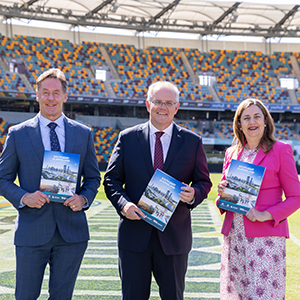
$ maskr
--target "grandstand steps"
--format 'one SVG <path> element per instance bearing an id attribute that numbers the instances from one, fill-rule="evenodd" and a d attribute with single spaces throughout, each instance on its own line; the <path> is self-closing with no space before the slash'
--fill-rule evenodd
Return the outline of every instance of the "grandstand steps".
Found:
<path id="1" fill-rule="evenodd" d="M 89 78 L 91 78 L 95 79 L 95 75 L 93 71 L 89 68 L 85 68 L 87 67 L 84 68 Z"/>
<path id="2" fill-rule="evenodd" d="M 214 86 L 207 86 L 212 96 L 214 102 L 221 102 L 214 88 L 212 87 Z"/>
<path id="3" fill-rule="evenodd" d="M 101 52 L 104 57 L 105 61 L 109 68 L 112 73 L 113 78 L 116 80 L 121 80 L 117 71 L 114 65 L 111 60 L 111 59 L 106 50 L 104 46 L 99 46 Z"/>
<path id="4" fill-rule="evenodd" d="M 183 51 L 181 51 L 180 54 L 180 56 L 184 65 L 187 70 L 189 75 L 192 79 L 192 80 L 195 84 L 199 84 L 199 79 L 197 75 L 193 70 L 191 65 L 188 59 Z"/>
<path id="5" fill-rule="evenodd" d="M 104 81 L 104 85 L 106 90 L 108 93 L 109 97 L 116 98 L 116 95 L 114 91 L 110 81 L 106 80 L 108 81 Z"/>
<path id="6" fill-rule="evenodd" d="M 25 85 L 28 90 L 29 91 L 33 93 L 35 93 L 35 92 L 34 88 L 33 88 L 25 74 L 18 73 Z"/>
<path id="7" fill-rule="evenodd" d="M 4 58 L 0 57 L 0 66 L 5 72 L 9 72 L 9 67 L 7 62 L 5 62 L 7 61 L 2 59 Z"/>
<path id="8" fill-rule="evenodd" d="M 280 87 L 280 82 L 278 78 L 274 77 L 272 77 L 272 81 L 275 87 Z"/>
<path id="9" fill-rule="evenodd" d="M 289 89 L 288 91 L 291 102 L 291 104 L 296 105 L 298 105 L 298 101 L 296 95 L 295 90 L 291 90 Z"/>
<path id="10" fill-rule="evenodd" d="M 294 55 L 291 55 L 290 58 L 291 63 L 293 68 L 295 72 L 296 77 L 299 83 L 300 86 L 300 70 L 299 65 L 297 59 Z"/>

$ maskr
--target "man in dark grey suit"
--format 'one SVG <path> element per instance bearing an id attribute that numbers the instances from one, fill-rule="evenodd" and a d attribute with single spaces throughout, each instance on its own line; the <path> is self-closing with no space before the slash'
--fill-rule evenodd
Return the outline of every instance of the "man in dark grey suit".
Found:
<path id="1" fill-rule="evenodd" d="M 151 121 L 125 130 L 121 132 L 111 157 L 104 180 L 106 194 L 120 215 L 118 234 L 119 260 L 119 269 L 122 282 L 122 292 L 124 300 L 149 300 L 152 272 L 158 284 L 160 296 L 162 300 L 182 300 L 185 284 L 185 275 L 187 268 L 188 255 L 192 244 L 192 236 L 190 211 L 203 201 L 207 196 L 212 185 L 209 176 L 206 158 L 200 136 L 173 123 L 173 118 L 179 109 L 179 91 L 174 85 L 168 82 L 157 82 L 149 87 L 146 105 Z M 180 194 L 181 200 L 163 233 L 140 219 L 146 216 L 136 205 L 144 191 L 153 174 L 157 159 L 155 153 L 156 137 L 158 130 L 162 146 L 163 158 L 163 165 L 162 170 L 178 180 L 186 184 Z"/>
<path id="2" fill-rule="evenodd" d="M 88 209 L 93 201 L 100 183 L 100 175 L 93 142 L 91 129 L 66 117 L 63 113 L 63 103 L 67 101 L 67 81 L 62 71 L 58 69 L 50 69 L 37 78 L 37 99 L 39 103 L 40 111 L 36 117 L 10 128 L 0 160 L 0 192 L 18 211 L 14 243 L 16 247 L 16 288 L 15 295 L 16 299 L 33 300 L 39 297 L 46 265 L 49 263 L 50 272 L 49 277 L 49 300 L 71 300 L 76 279 L 87 244 L 89 237 L 88 225 L 84 210 Z M 63 152 L 76 153 L 80 155 L 79 171 L 75 194 L 62 203 L 53 202 L 49 200 L 48 196 L 39 190 L 44 152 L 52 149 L 50 138 L 50 129 L 47 125 L 52 122 L 56 123 L 55 133 L 58 149 Z M 14 183 L 17 175 L 19 180 L 19 186 Z"/>

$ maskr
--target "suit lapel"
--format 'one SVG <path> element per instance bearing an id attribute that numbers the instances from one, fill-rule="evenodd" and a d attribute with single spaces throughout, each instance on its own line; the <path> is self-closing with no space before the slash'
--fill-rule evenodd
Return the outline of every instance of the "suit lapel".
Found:
<path id="1" fill-rule="evenodd" d="M 141 125 L 137 132 L 138 138 L 139 141 L 141 146 L 142 152 L 144 156 L 149 174 L 152 175 L 153 173 L 153 166 L 150 149 L 149 130 L 149 122 L 148 122 Z"/>
<path id="2" fill-rule="evenodd" d="M 266 152 L 265 154 L 262 148 L 259 148 L 258 152 L 253 162 L 253 164 L 259 165 L 264 158 L 265 158 L 266 154 Z"/>
<path id="3" fill-rule="evenodd" d="M 26 131 L 29 138 L 29 140 L 33 148 L 36 153 L 37 156 L 42 162 L 44 153 L 44 148 L 41 136 L 38 117 L 37 116 L 33 118 L 31 123 L 26 127 Z"/>
<path id="4" fill-rule="evenodd" d="M 77 131 L 74 126 L 69 120 L 66 116 L 64 119 L 65 131 L 65 152 L 72 153 L 74 152 L 74 147 L 76 143 L 73 142 L 76 141 L 77 135 Z"/>
<path id="5" fill-rule="evenodd" d="M 172 162 L 178 150 L 181 143 L 182 143 L 183 139 L 182 133 L 180 127 L 174 123 L 172 135 L 170 144 L 166 159 L 164 164 L 163 171 L 167 171 L 168 168 Z"/>

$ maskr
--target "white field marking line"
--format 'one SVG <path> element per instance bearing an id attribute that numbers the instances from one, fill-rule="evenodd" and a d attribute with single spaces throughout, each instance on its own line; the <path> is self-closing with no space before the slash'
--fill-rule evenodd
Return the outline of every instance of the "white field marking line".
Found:
<path id="1" fill-rule="evenodd" d="M 191 252 L 192 251 L 208 252 L 211 253 L 220 253 L 220 249 L 221 245 L 215 245 L 211 246 L 203 247 L 192 248 Z M 89 246 L 87 250 L 117 250 L 117 247 L 115 246 Z"/>
<path id="2" fill-rule="evenodd" d="M 89 281 L 93 280 L 94 281 L 120 281 L 120 277 L 118 276 L 78 276 L 77 279 L 77 281 Z M 194 282 L 199 283 L 197 282 L 206 283 L 219 283 L 221 279 L 217 278 L 213 278 L 197 277 L 186 277 L 185 280 L 185 282 Z M 44 280 L 49 280 L 49 275 L 45 275 L 44 278 Z M 155 282 L 155 280 L 152 276 L 152 282 Z"/>
<path id="3" fill-rule="evenodd" d="M 83 264 L 81 265 L 81 269 L 118 269 L 118 265 L 117 263 L 115 264 Z M 222 263 L 215 263 L 213 264 L 202 265 L 194 266 L 190 266 L 189 265 L 188 270 L 220 270 L 221 264 Z"/>
<path id="4" fill-rule="evenodd" d="M 289 233 L 291 241 L 293 241 L 299 248 L 300 246 L 300 239 L 299 239 L 291 233 Z"/>
<path id="5" fill-rule="evenodd" d="M 112 246 L 104 247 L 106 246 L 101 247 L 93 246 L 89 246 L 87 250 L 87 251 L 90 250 L 117 250 L 117 247 L 116 246 Z"/>
<path id="6" fill-rule="evenodd" d="M 15 292 L 14 288 L 9 288 L 1 286 L 0 287 L 0 295 L 3 294 L 7 294 L 14 295 L 14 291 Z"/>
<path id="7" fill-rule="evenodd" d="M 86 254 L 85 253 L 84 258 L 109 258 L 118 259 L 118 255 L 106 255 L 102 254 L 104 255 L 100 254 Z"/>
<path id="8" fill-rule="evenodd" d="M 121 291 L 105 291 L 85 290 L 75 290 L 73 294 L 73 295 L 78 296 L 82 295 L 97 296 L 121 296 Z M 188 293 L 188 292 L 183 294 L 185 299 L 191 298 L 194 299 L 200 299 L 200 298 L 204 299 L 208 298 L 209 299 L 219 299 L 219 293 Z M 157 292 L 151 292 L 151 296 L 154 297 L 159 297 L 159 293 Z M 46 289 L 41 291 L 41 294 L 46 295 L 49 293 Z"/>
<path id="9" fill-rule="evenodd" d="M 108 237 L 115 238 L 116 241 L 117 239 L 117 230 L 115 233 L 109 232 L 104 232 L 100 231 L 102 232 L 90 232 L 90 237 Z"/>
<path id="10" fill-rule="evenodd" d="M 118 264 L 112 264 L 114 265 L 108 264 L 82 264 L 81 267 L 81 269 L 118 269 Z"/>
<path id="11" fill-rule="evenodd" d="M 117 241 L 115 240 L 96 240 L 93 239 L 89 240 L 89 243 L 112 243 L 110 244 L 114 243 L 117 244 Z M 117 249 L 117 246 L 116 247 Z"/>

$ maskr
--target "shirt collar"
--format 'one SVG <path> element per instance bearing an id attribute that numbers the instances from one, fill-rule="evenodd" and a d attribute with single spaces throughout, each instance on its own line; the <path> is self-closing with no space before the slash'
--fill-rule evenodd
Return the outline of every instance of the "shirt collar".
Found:
<path id="1" fill-rule="evenodd" d="M 173 121 L 167 128 L 163 130 L 164 133 L 170 136 L 172 135 L 173 127 L 174 123 L 173 125 Z M 149 121 L 150 131 L 150 135 L 154 135 L 157 131 L 161 131 L 159 130 L 150 122 Z"/>
<path id="2" fill-rule="evenodd" d="M 49 123 L 54 122 L 44 117 L 39 113 L 38 115 L 39 121 L 42 126 L 47 127 Z M 54 121 L 57 125 L 59 127 L 63 127 L 64 125 L 64 118 L 65 116 L 62 112 L 62 114 L 59 118 Z"/>

